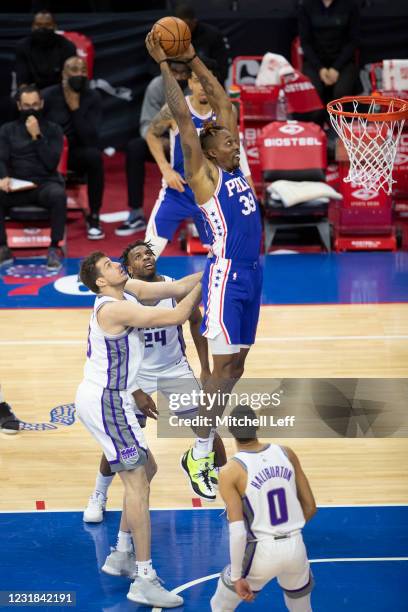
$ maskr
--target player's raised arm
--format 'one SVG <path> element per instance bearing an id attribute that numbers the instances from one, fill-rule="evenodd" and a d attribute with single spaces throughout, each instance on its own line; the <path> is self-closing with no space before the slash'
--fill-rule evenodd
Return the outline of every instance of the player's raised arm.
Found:
<path id="1" fill-rule="evenodd" d="M 199 204 L 204 203 L 214 194 L 214 180 L 211 176 L 208 162 L 203 154 L 199 138 L 182 91 L 170 69 L 165 52 L 160 45 L 159 34 L 155 37 L 151 31 L 146 38 L 146 48 L 154 60 L 159 64 L 164 83 L 165 93 L 168 106 L 179 129 L 184 161 L 185 177 L 197 197 L 196 187 L 199 186 L 200 190 Z"/>
<path id="2" fill-rule="evenodd" d="M 209 104 L 214 111 L 217 118 L 217 124 L 226 128 L 230 131 L 231 135 L 238 139 L 239 137 L 236 115 L 231 102 L 225 90 L 214 74 L 210 71 L 195 53 L 194 48 L 190 45 L 183 57 L 200 81 L 208 99 Z"/>
<path id="3" fill-rule="evenodd" d="M 146 133 L 146 141 L 150 151 L 157 164 L 164 179 L 168 186 L 183 193 L 184 189 L 183 184 L 186 182 L 182 176 L 172 168 L 166 157 L 162 136 L 175 126 L 174 120 L 167 104 L 166 104 L 153 119 Z"/>
<path id="4" fill-rule="evenodd" d="M 126 327 L 163 327 L 173 325 L 180 325 L 187 321 L 195 307 L 197 306 L 201 299 L 201 283 L 197 283 L 190 293 L 179 302 L 175 308 L 162 308 L 143 306 L 124 300 L 106 304 L 100 311 L 98 315 L 98 320 L 103 329 L 108 329 L 118 325 Z"/>
<path id="5" fill-rule="evenodd" d="M 202 278 L 202 272 L 191 274 L 171 283 L 163 282 L 158 282 L 152 283 L 135 279 L 130 279 L 126 282 L 125 289 L 128 293 L 132 293 L 139 301 L 154 300 L 169 298 L 173 298 L 179 300 L 185 297 Z"/>

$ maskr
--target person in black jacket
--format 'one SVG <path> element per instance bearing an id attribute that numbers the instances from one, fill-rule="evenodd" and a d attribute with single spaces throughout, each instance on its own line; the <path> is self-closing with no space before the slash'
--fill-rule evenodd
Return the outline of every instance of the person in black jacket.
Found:
<path id="1" fill-rule="evenodd" d="M 16 47 L 16 77 L 18 86 L 34 84 L 40 89 L 59 83 L 63 66 L 66 59 L 76 54 L 76 48 L 73 43 L 55 32 L 57 25 L 52 14 L 48 11 L 40 11 L 34 16 L 31 35 L 21 40 Z"/>
<path id="2" fill-rule="evenodd" d="M 5 124 L 0 128 L 0 265 L 12 262 L 12 254 L 8 247 L 5 229 L 5 219 L 8 208 L 21 205 L 34 204 L 50 209 L 51 231 L 51 245 L 48 250 L 47 267 L 51 269 L 57 269 L 61 266 L 62 254 L 58 247 L 59 240 L 63 240 L 66 215 L 66 197 L 63 179 L 57 170 L 63 147 L 63 134 L 60 127 L 42 118 L 43 101 L 39 90 L 34 86 L 27 86 L 20 89 L 17 96 L 17 104 L 21 118 Z M 12 179 L 20 179 L 33 182 L 36 187 L 25 191 L 12 191 L 13 185 Z"/>
<path id="3" fill-rule="evenodd" d="M 87 233 L 88 238 L 94 240 L 104 238 L 105 234 L 101 228 L 98 215 L 102 205 L 104 186 L 104 170 L 102 154 L 99 143 L 99 130 L 102 118 L 102 112 L 100 96 L 97 92 L 89 88 L 86 62 L 80 58 L 75 56 L 66 60 L 62 75 L 62 83 L 48 88 L 44 91 L 45 109 L 45 117 L 61 126 L 69 144 L 68 168 L 80 173 L 86 173 L 88 184 L 88 195 L 90 214 L 88 218 Z"/>
<path id="4" fill-rule="evenodd" d="M 359 10 L 355 0 L 302 0 L 299 9 L 299 18 L 298 22 L 301 44 L 304 54 L 304 62 L 303 73 L 309 77 L 319 94 L 323 103 L 345 96 L 355 94 L 358 81 L 358 74 L 355 57 L 359 34 Z"/>
<path id="5" fill-rule="evenodd" d="M 201 57 L 209 58 L 215 61 L 217 65 L 217 77 L 223 84 L 227 77 L 229 62 L 228 53 L 229 47 L 227 39 L 218 28 L 198 20 L 192 2 L 183 1 L 176 4 L 174 12 L 175 16 L 181 19 L 188 25 L 191 32 L 192 39 L 192 43 L 197 54 Z"/>

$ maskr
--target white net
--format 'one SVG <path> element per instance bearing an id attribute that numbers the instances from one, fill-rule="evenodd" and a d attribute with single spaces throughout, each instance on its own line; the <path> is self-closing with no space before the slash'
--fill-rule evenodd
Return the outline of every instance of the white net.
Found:
<path id="1" fill-rule="evenodd" d="M 364 187 L 368 190 L 380 191 L 382 188 L 386 193 L 391 194 L 394 181 L 392 177 L 392 171 L 397 150 L 399 140 L 404 124 L 404 118 L 387 121 L 374 121 L 360 115 L 359 113 L 369 114 L 373 115 L 378 112 L 385 113 L 393 113 L 401 108 L 394 108 L 394 100 L 388 100 L 385 110 L 383 104 L 379 106 L 378 101 L 372 99 L 368 106 L 363 106 L 357 98 L 349 102 L 351 117 L 333 113 L 329 109 L 331 124 L 342 141 L 347 153 L 350 164 L 348 176 L 344 180 Z M 340 100 L 332 104 L 332 110 L 344 111 L 343 104 Z"/>

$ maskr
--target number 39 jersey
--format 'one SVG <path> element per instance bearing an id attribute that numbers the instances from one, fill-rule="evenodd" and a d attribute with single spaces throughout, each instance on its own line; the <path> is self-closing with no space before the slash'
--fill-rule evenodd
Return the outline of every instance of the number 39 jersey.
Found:
<path id="1" fill-rule="evenodd" d="M 139 329 L 144 343 L 144 355 L 143 360 L 138 372 L 138 376 L 143 377 L 150 377 L 155 376 L 155 372 L 164 370 L 185 360 L 185 344 L 182 330 L 182 326 L 170 326 L 167 327 L 143 328 Z M 176 302 L 171 298 L 167 298 L 159 301 L 155 306 L 162 308 L 175 308 Z M 172 278 L 162 275 L 165 282 L 173 282 Z M 127 296 L 127 298 L 138 302 L 134 296 Z"/>
<path id="2" fill-rule="evenodd" d="M 282 448 L 278 445 L 270 444 L 264 450 L 257 452 L 249 452 L 241 451 L 234 455 L 234 459 L 238 461 L 247 472 L 247 487 L 242 501 L 244 514 L 249 540 L 257 540 L 270 536 L 283 535 L 294 530 L 303 528 L 305 521 L 303 512 L 297 496 L 295 476 L 295 470 Z"/>
<path id="3" fill-rule="evenodd" d="M 207 233 L 212 238 L 211 247 L 214 255 L 222 258 L 245 261 L 255 261 L 259 258 L 262 232 L 260 212 L 256 197 L 240 169 L 230 173 L 218 167 L 219 176 L 217 187 L 211 199 L 199 207 L 206 222 Z"/>

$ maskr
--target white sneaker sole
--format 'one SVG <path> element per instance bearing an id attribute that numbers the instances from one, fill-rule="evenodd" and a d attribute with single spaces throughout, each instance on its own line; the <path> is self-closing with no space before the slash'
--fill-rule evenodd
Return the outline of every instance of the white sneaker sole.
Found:
<path id="1" fill-rule="evenodd" d="M 100 235 L 96 236 L 91 236 L 87 234 L 87 238 L 90 240 L 100 240 L 105 238 L 106 237 L 105 234 Z"/>
<path id="2" fill-rule="evenodd" d="M 102 513 L 102 516 L 99 518 L 91 518 L 84 513 L 83 516 L 83 521 L 87 523 L 93 523 L 98 524 L 102 522 L 103 522 L 104 517 Z"/>
<path id="3" fill-rule="evenodd" d="M 184 601 L 180 603 L 173 603 L 161 601 L 162 602 L 154 601 L 150 601 L 146 598 L 140 595 L 135 595 L 129 591 L 126 598 L 134 602 L 154 607 L 163 608 L 172 608 L 181 607 L 184 603 Z"/>
<path id="4" fill-rule="evenodd" d="M 132 235 L 139 232 L 145 231 L 147 226 L 143 226 L 145 227 L 134 228 L 130 228 L 125 230 L 115 230 L 115 235 L 120 236 L 127 236 Z"/>
<path id="5" fill-rule="evenodd" d="M 4 428 L 0 428 L 0 433 L 8 435 L 15 435 L 19 433 L 19 430 L 13 430 Z"/>
<path id="6" fill-rule="evenodd" d="M 117 576 L 125 575 L 105 564 L 101 567 L 101 571 L 109 575 L 119 577 Z"/>

